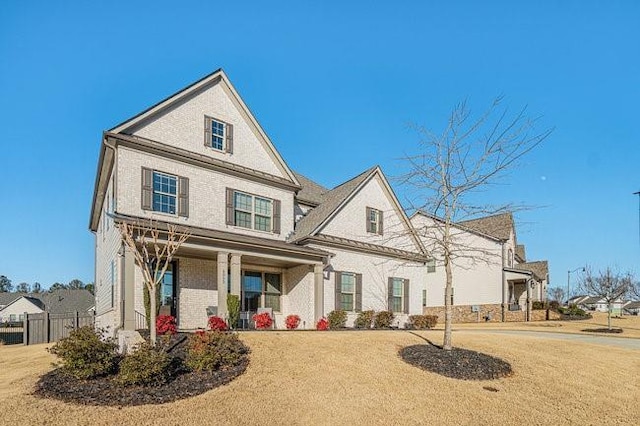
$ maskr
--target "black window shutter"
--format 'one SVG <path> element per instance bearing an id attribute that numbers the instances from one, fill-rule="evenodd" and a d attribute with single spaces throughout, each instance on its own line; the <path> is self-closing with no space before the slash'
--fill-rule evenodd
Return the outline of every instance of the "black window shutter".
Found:
<path id="1" fill-rule="evenodd" d="M 231 124 L 226 123 L 225 126 L 225 132 L 226 142 L 225 151 L 230 154 L 233 153 L 233 125 Z"/>
<path id="2" fill-rule="evenodd" d="M 388 310 L 391 311 L 393 310 L 393 278 L 389 276 L 388 281 Z"/>
<path id="3" fill-rule="evenodd" d="M 372 232 L 371 221 L 371 210 L 373 210 L 369 207 L 366 207 L 366 222 L 365 220 L 366 228 L 366 232 Z"/>
<path id="4" fill-rule="evenodd" d="M 211 134 L 211 120 L 210 118 L 205 116 L 204 140 L 204 145 L 208 147 L 211 147 L 211 143 L 212 139 Z"/>
<path id="5" fill-rule="evenodd" d="M 235 225 L 234 212 L 234 190 L 230 188 L 226 188 L 226 225 Z"/>
<path id="6" fill-rule="evenodd" d="M 407 314 L 409 313 L 409 309 L 410 307 L 409 303 L 410 285 L 410 280 L 405 278 L 404 283 L 403 301 L 404 305 L 404 313 Z"/>
<path id="7" fill-rule="evenodd" d="M 281 201 L 279 200 L 273 200 L 273 227 L 272 232 L 278 234 L 281 232 Z"/>
<path id="8" fill-rule="evenodd" d="M 179 177 L 178 190 L 178 216 L 188 217 L 189 213 L 189 179 L 185 177 Z"/>
<path id="9" fill-rule="evenodd" d="M 153 171 L 150 169 L 142 167 L 142 176 L 141 181 L 142 185 L 141 204 L 141 208 L 144 210 L 152 210 L 153 186 Z"/>
<path id="10" fill-rule="evenodd" d="M 362 311 L 362 274 L 356 274 L 356 284 L 355 305 L 355 311 L 359 312 Z"/>
<path id="11" fill-rule="evenodd" d="M 341 272 L 336 271 L 335 274 L 335 310 L 340 310 L 341 308 Z"/>
<path id="12" fill-rule="evenodd" d="M 379 210 L 378 211 L 378 233 L 379 235 L 383 235 L 383 211 Z"/>

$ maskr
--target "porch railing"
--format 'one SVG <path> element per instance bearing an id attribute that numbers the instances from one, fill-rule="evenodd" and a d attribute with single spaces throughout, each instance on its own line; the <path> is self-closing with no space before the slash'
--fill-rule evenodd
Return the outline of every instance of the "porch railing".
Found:
<path id="1" fill-rule="evenodd" d="M 140 312 L 136 310 L 135 312 L 135 316 L 136 330 L 143 330 L 148 329 L 147 321 L 146 316 L 145 314 Z"/>

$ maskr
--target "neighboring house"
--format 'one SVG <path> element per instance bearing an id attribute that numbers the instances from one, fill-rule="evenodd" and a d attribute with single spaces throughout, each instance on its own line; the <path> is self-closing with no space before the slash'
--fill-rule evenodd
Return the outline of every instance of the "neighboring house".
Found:
<path id="1" fill-rule="evenodd" d="M 590 296 L 586 295 L 576 295 L 578 296 L 571 297 L 568 301 L 568 305 L 574 305 L 578 306 L 582 305 L 582 303 L 588 299 L 590 299 Z"/>
<path id="2" fill-rule="evenodd" d="M 640 313 L 640 301 L 629 301 L 624 304 L 623 308 L 626 313 L 633 315 L 639 315 Z"/>
<path id="3" fill-rule="evenodd" d="M 515 227 L 512 213 L 496 215 L 457 223 L 451 228 L 452 245 L 454 252 L 452 261 L 454 322 L 499 321 L 521 321 L 531 319 L 532 301 L 545 301 L 549 279 L 547 261 L 526 262 L 525 246 L 517 243 Z M 423 296 L 425 313 L 444 316 L 444 290 L 446 281 L 442 250 L 435 241 L 441 238 L 443 220 L 419 211 L 411 217 L 411 221 L 427 250 L 436 260 L 428 266 L 427 272 L 431 274 L 426 292 Z"/>
<path id="4" fill-rule="evenodd" d="M 86 289 L 77 290 L 61 289 L 48 293 L 0 293 L 0 321 L 23 321 L 25 313 L 32 314 L 41 313 L 45 311 L 55 314 L 59 313 L 80 312 L 85 312 L 93 310 L 94 306 L 94 296 Z"/>
<path id="5" fill-rule="evenodd" d="M 609 305 L 605 299 L 599 296 L 595 296 L 591 297 L 587 296 L 588 297 L 582 298 L 576 302 L 576 305 L 586 310 L 601 312 L 609 312 Z M 625 301 L 620 298 L 611 303 L 611 313 L 614 315 L 620 315 Z"/>
<path id="6" fill-rule="evenodd" d="M 427 258 L 421 244 L 382 171 L 377 166 L 332 189 L 327 189 L 291 170 L 221 69 L 104 133 L 101 146 L 89 227 L 96 237 L 96 325 L 113 331 L 134 329 L 144 310 L 142 274 L 129 250 L 125 248 L 116 224 L 152 219 L 162 227 L 174 222 L 191 231 L 191 237 L 179 250 L 162 283 L 160 312 L 175 315 L 181 330 L 205 327 L 209 311 L 225 318 L 227 294 L 240 295 L 241 310 L 249 314 L 260 309 L 272 310 L 277 328 L 284 328 L 285 316 L 299 314 L 304 328 L 313 328 L 316 321 L 334 309 L 345 309 L 351 323 L 359 310 L 395 310 L 401 327 L 409 315 L 422 313 L 422 295 L 428 283 L 423 271 Z"/>

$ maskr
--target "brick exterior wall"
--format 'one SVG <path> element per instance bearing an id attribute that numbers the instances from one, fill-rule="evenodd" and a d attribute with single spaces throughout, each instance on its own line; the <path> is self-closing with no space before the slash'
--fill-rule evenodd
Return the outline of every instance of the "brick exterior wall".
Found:
<path id="1" fill-rule="evenodd" d="M 455 305 L 452 307 L 453 311 L 453 323 L 460 323 L 489 322 L 501 322 L 502 318 L 502 308 L 500 304 L 490 304 L 486 305 L 476 305 L 480 308 L 478 312 L 472 312 L 472 305 Z M 445 313 L 445 306 L 438 306 L 436 307 L 425 307 L 423 310 L 425 315 L 437 315 L 439 324 L 444 323 Z M 518 311 L 510 311 L 506 310 L 506 322 L 522 322 L 526 321 L 526 311 L 522 310 Z M 547 310 L 531 310 L 531 321 L 543 321 L 547 319 Z M 559 319 L 561 317 L 555 312 L 549 311 L 549 320 Z"/>

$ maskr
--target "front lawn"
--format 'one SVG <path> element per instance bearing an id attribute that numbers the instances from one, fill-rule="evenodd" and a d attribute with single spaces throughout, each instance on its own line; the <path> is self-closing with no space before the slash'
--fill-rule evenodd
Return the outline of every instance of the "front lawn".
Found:
<path id="1" fill-rule="evenodd" d="M 227 385 L 194 397 L 166 404 L 119 408 L 76 405 L 30 395 L 39 376 L 50 370 L 54 357 L 45 351 L 45 346 L 0 346 L 0 405 L 2 409 L 2 422 L 9 424 L 117 424 L 121 425 L 216 424 L 484 424 L 617 424 L 639 416 L 638 351 L 578 343 L 518 336 L 454 332 L 454 345 L 502 358 L 511 364 L 514 373 L 510 377 L 488 381 L 462 381 L 431 373 L 405 363 L 398 354 L 401 348 L 425 342 L 410 332 L 391 331 L 297 332 L 278 331 L 265 333 L 242 333 L 241 338 L 251 348 L 250 363 L 245 373 Z M 416 333 L 438 343 L 442 340 L 442 331 L 420 331 Z"/>

